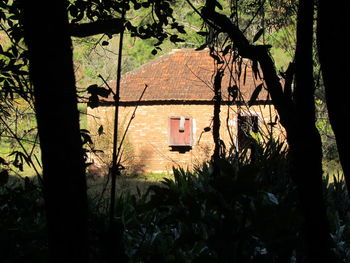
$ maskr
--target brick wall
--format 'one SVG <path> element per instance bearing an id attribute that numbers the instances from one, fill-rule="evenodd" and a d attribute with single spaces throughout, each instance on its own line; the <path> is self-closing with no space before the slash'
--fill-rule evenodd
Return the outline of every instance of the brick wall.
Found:
<path id="1" fill-rule="evenodd" d="M 139 106 L 129 128 L 124 144 L 123 153 L 123 164 L 128 168 L 129 172 L 142 173 L 158 173 L 171 172 L 173 166 L 180 166 L 186 168 L 191 168 L 195 165 L 209 159 L 212 153 L 213 145 L 212 132 L 204 132 L 204 128 L 211 126 L 213 111 L 213 105 L 184 105 L 165 105 Z M 221 111 L 221 137 L 228 149 L 231 144 L 231 137 L 234 143 L 237 143 L 237 121 L 238 111 L 242 115 L 257 115 L 259 118 L 259 125 L 264 133 L 268 132 L 270 126 L 265 124 L 270 122 L 274 122 L 276 114 L 272 106 L 267 106 L 259 105 L 248 108 L 233 106 L 222 106 Z M 94 162 L 100 164 L 104 161 L 107 162 L 111 160 L 111 155 L 114 111 L 113 107 L 102 106 L 94 109 L 88 109 L 88 127 L 96 147 L 105 151 L 98 158 L 94 157 Z M 174 151 L 168 144 L 168 129 L 169 117 L 180 116 L 191 117 L 194 122 L 193 138 L 194 144 L 190 150 L 184 152 Z M 119 136 L 122 137 L 128 122 L 135 107 L 127 106 L 119 107 L 119 123 L 120 129 Z M 278 136 L 282 136 L 278 124 L 273 132 Z M 103 127 L 103 135 L 98 135 L 97 131 L 101 124 Z M 230 138 L 226 120 L 229 113 L 228 127 L 232 135 Z"/>

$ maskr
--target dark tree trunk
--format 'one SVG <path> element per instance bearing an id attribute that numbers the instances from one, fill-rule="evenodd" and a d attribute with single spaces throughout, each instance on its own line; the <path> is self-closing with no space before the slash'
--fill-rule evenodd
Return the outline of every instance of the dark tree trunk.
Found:
<path id="1" fill-rule="evenodd" d="M 23 23 L 25 32 L 25 41 L 28 47 L 30 62 L 30 76 L 34 87 L 35 107 L 42 155 L 44 186 L 44 194 L 46 206 L 49 241 L 50 262 L 88 262 L 87 223 L 87 204 L 85 171 L 79 127 L 79 118 L 72 58 L 72 47 L 71 40 L 68 34 L 68 20 L 66 10 L 65 1 L 53 1 L 49 3 L 43 0 L 34 2 L 22 0 L 24 15 Z"/>
<path id="2" fill-rule="evenodd" d="M 214 151 L 212 156 L 213 168 L 213 173 L 214 177 L 216 177 L 220 175 L 219 161 L 220 157 L 221 142 L 220 137 L 220 127 L 221 123 L 220 120 L 221 102 L 222 98 L 221 93 L 221 83 L 223 75 L 223 71 L 217 67 L 216 72 L 214 79 L 214 102 L 213 123 L 213 132 L 212 130 L 214 145 Z"/>
<path id="3" fill-rule="evenodd" d="M 313 43 L 313 26 L 314 4 L 312 0 L 300 0 L 297 25 L 297 41 L 295 57 L 295 87 L 294 91 L 295 113 L 295 122 L 294 127 L 288 130 L 288 139 L 293 170 L 292 175 L 298 187 L 301 208 L 305 218 L 303 229 L 307 247 L 309 262 L 334 262 L 333 256 L 330 249 L 332 244 L 326 210 L 324 203 L 322 189 L 322 145 L 320 136 L 315 124 L 315 110 L 313 68 L 313 57 L 312 53 Z"/>
<path id="4" fill-rule="evenodd" d="M 349 1 L 336 0 L 336 1 L 319 0 L 317 33 L 318 53 L 321 66 L 323 79 L 325 87 L 326 99 L 330 123 L 335 134 L 341 165 L 343 170 L 348 191 L 350 194 L 350 163 L 348 160 L 350 153 L 350 138 L 348 130 L 348 123 L 350 116 L 348 106 L 350 92 L 349 88 L 350 78 L 350 64 L 348 58 L 349 56 L 347 34 L 349 30 L 348 9 L 349 11 Z"/>

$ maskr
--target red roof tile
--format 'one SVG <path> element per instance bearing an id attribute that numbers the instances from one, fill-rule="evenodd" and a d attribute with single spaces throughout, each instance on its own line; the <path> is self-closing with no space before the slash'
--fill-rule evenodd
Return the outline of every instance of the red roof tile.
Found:
<path id="1" fill-rule="evenodd" d="M 213 88 L 213 83 L 216 65 L 215 67 L 214 59 L 209 55 L 209 50 L 196 51 L 192 49 L 183 49 L 179 50 L 175 50 L 149 62 L 138 68 L 123 75 L 121 83 L 120 98 L 120 102 L 129 102 L 138 101 L 143 90 L 146 84 L 148 87 L 143 97 L 142 101 L 211 101 L 214 95 Z M 261 83 L 261 80 L 256 80 L 251 68 L 247 62 L 243 62 L 240 78 L 238 79 L 238 72 L 233 72 L 232 74 L 236 80 L 236 84 L 240 89 L 242 96 L 245 100 L 249 100 L 257 85 Z M 223 100 L 227 100 L 228 96 L 227 88 L 235 84 L 230 78 L 231 72 L 227 69 L 224 73 L 222 84 L 222 92 Z M 259 100 L 266 100 L 267 96 L 267 92 L 263 89 L 259 96 Z M 113 100 L 110 97 L 108 101 Z"/>

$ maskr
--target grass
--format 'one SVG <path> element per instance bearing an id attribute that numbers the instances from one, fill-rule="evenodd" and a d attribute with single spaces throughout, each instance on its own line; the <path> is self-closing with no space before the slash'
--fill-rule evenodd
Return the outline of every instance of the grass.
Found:
<path id="1" fill-rule="evenodd" d="M 138 175 L 132 176 L 130 177 L 134 177 L 138 180 L 142 181 L 155 182 L 159 182 L 163 180 L 163 178 L 173 178 L 173 175 L 172 175 L 165 173 L 148 173 L 150 174 Z"/>
<path id="2" fill-rule="evenodd" d="M 138 188 L 141 192 L 145 192 L 150 185 L 158 184 L 165 178 L 172 178 L 172 175 L 162 174 L 146 174 L 144 175 L 125 175 L 117 177 L 117 194 L 120 194 L 128 192 L 132 193 L 136 193 Z M 89 177 L 87 181 L 89 193 L 93 195 L 100 194 L 104 191 L 109 192 L 109 186 L 105 186 L 110 183 L 107 176 L 98 176 L 94 177 Z"/>
<path id="3" fill-rule="evenodd" d="M 164 177 L 170 178 L 170 175 L 160 174 L 147 174 L 145 175 L 126 175 L 117 177 L 116 186 L 116 191 L 117 197 L 124 195 L 126 196 L 131 195 L 138 196 L 138 193 L 143 194 L 147 192 L 149 186 L 154 185 L 160 185 L 160 183 Z M 87 185 L 88 189 L 87 193 L 89 201 L 89 206 L 94 209 L 96 213 L 108 214 L 109 209 L 110 195 L 111 180 L 106 176 L 96 176 L 94 177 L 88 177 L 87 181 Z"/>
<path id="4" fill-rule="evenodd" d="M 18 151 L 23 152 L 23 150 L 15 139 L 11 138 L 4 137 L 0 139 L 0 157 L 4 158 L 8 162 L 14 161 L 14 156 L 8 156 L 14 151 Z M 27 140 L 22 140 L 21 142 L 23 146 L 27 151 L 28 153 L 32 152 L 32 160 L 39 172 L 42 173 L 40 166 L 42 165 L 37 163 L 41 161 L 41 153 L 40 148 L 38 143 L 33 151 L 33 144 L 26 141 Z M 11 165 L 12 170 L 11 174 L 17 176 L 22 177 L 26 177 L 26 176 L 31 178 L 37 175 L 33 167 L 29 165 L 24 161 L 23 164 L 23 172 L 17 169 Z M 81 129 L 87 129 L 86 104 L 81 103 L 77 105 L 80 113 L 80 123 Z M 21 131 L 25 129 L 25 127 L 35 127 L 35 118 L 30 118 L 32 119 L 26 121 L 26 123 L 20 125 L 19 130 Z M 36 158 L 35 158 L 33 154 L 35 154 Z M 33 138 L 29 138 L 33 140 Z"/>

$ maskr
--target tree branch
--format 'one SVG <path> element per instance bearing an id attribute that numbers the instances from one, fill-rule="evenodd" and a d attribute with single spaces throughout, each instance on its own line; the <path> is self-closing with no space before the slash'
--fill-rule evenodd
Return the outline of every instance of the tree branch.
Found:
<path id="1" fill-rule="evenodd" d="M 201 13 L 205 20 L 205 21 L 209 21 L 215 25 L 222 32 L 227 33 L 237 49 L 240 56 L 254 61 L 258 61 L 260 64 L 268 90 L 271 96 L 273 102 L 280 116 L 280 121 L 285 128 L 292 125 L 292 119 L 294 107 L 292 99 L 285 96 L 283 90 L 280 80 L 277 74 L 273 60 L 270 55 L 269 50 L 270 46 L 264 45 L 251 45 L 240 29 L 226 16 L 215 11 L 215 4 L 213 4 L 211 0 L 207 0 L 206 4 L 203 8 Z"/>
<path id="2" fill-rule="evenodd" d="M 119 18 L 113 18 L 115 19 L 106 20 L 102 20 L 94 22 L 78 24 L 74 24 L 74 23 L 69 25 L 69 31 L 71 36 L 76 37 L 81 37 L 81 38 L 94 35 L 101 34 L 118 34 L 122 31 L 124 24 L 123 19 Z"/>

